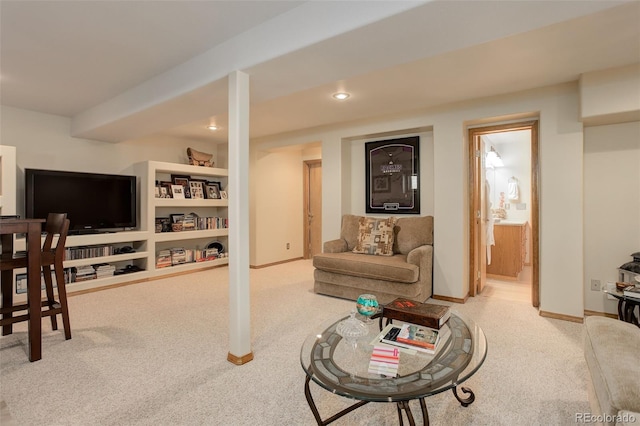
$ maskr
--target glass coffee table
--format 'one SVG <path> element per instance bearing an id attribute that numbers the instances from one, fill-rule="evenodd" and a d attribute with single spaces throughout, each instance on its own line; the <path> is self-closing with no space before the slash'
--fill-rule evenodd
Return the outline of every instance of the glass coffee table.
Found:
<path id="1" fill-rule="evenodd" d="M 410 401 L 419 399 L 424 425 L 429 425 L 428 413 L 425 398 L 448 390 L 452 391 L 456 399 L 465 407 L 474 402 L 475 396 L 471 389 L 462 386 L 460 396 L 457 388 L 479 370 L 486 357 L 487 343 L 483 330 L 471 320 L 453 310 L 447 323 L 451 331 L 447 340 L 439 343 L 435 355 L 401 348 L 398 375 L 393 378 L 367 372 L 373 349 L 373 342 L 381 330 L 383 318 L 368 324 L 368 335 L 358 339 L 355 345 L 348 343 L 336 331 L 338 324 L 348 318 L 348 314 L 330 320 L 319 326 L 316 333 L 309 336 L 302 346 L 300 358 L 302 367 L 306 373 L 305 396 L 318 425 L 326 425 L 370 402 L 396 403 L 399 421 L 402 426 L 404 411 L 410 425 L 416 425 L 409 406 Z M 360 401 L 324 420 L 322 419 L 310 392 L 310 380 L 331 393 Z"/>

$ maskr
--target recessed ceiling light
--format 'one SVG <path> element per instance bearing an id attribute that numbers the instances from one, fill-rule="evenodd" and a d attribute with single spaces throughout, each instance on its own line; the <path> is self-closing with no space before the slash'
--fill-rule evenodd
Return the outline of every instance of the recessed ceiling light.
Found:
<path id="1" fill-rule="evenodd" d="M 350 97 L 350 94 L 345 92 L 339 92 L 332 95 L 333 97 L 334 98 L 338 100 L 344 100 Z"/>
<path id="2" fill-rule="evenodd" d="M 216 125 L 212 124 L 211 123 L 208 127 L 209 130 L 214 131 L 218 129 L 218 127 Z"/>

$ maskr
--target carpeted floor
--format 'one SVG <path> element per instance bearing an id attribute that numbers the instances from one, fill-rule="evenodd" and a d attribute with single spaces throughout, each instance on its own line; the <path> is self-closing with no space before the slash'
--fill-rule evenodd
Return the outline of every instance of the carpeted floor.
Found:
<path id="1" fill-rule="evenodd" d="M 73 339 L 65 341 L 62 332 L 52 332 L 48 323 L 43 322 L 43 359 L 34 363 L 27 362 L 26 325 L 17 325 L 15 334 L 0 338 L 0 418 L 2 425 L 309 425 L 316 424 L 302 392 L 305 378 L 298 355 L 302 343 L 315 325 L 336 314 L 351 310 L 353 302 L 313 294 L 311 261 L 298 261 L 251 271 L 252 347 L 255 359 L 240 367 L 226 361 L 228 350 L 228 297 L 227 268 L 222 268 L 71 297 L 70 304 Z M 467 408 L 461 406 L 449 391 L 427 399 L 431 425 L 574 425 L 576 413 L 590 412 L 586 390 L 587 373 L 582 348 L 582 325 L 538 316 L 537 311 L 528 304 L 487 297 L 476 297 L 455 308 L 475 320 L 483 329 L 489 342 L 486 362 L 466 384 L 474 390 L 477 400 Z M 339 425 L 398 425 L 395 404 L 369 404 L 332 424 Z M 353 402 L 312 385 L 312 393 L 324 418 Z M 413 410 L 418 422 L 422 424 L 417 404 Z"/>

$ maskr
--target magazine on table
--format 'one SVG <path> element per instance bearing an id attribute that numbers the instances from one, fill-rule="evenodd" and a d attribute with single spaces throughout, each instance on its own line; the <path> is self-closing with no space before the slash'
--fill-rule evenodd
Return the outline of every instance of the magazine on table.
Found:
<path id="1" fill-rule="evenodd" d="M 439 347 L 447 341 L 451 333 L 451 332 L 447 324 L 439 329 L 441 330 L 436 330 L 438 337 L 433 348 L 423 346 L 404 342 L 398 340 L 398 337 L 401 333 L 404 325 L 410 326 L 414 324 L 395 324 L 391 323 L 384 328 L 376 337 L 371 344 L 384 343 L 413 351 L 417 351 L 429 354 L 435 354 Z M 425 327 L 419 326 L 421 328 Z"/>

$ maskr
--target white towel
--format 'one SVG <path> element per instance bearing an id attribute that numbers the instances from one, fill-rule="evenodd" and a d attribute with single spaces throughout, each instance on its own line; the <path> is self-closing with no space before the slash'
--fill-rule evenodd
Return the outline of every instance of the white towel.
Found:
<path id="1" fill-rule="evenodd" d="M 518 200 L 519 198 L 519 190 L 518 183 L 515 181 L 510 181 L 508 184 L 508 199 L 511 200 Z"/>
<path id="2" fill-rule="evenodd" d="M 491 209 L 492 204 L 490 200 L 491 196 L 491 189 L 488 181 L 485 179 L 485 191 L 484 202 L 483 209 L 484 207 L 485 230 L 487 265 L 491 264 L 491 246 L 495 245 L 494 232 L 494 222 Z"/>

